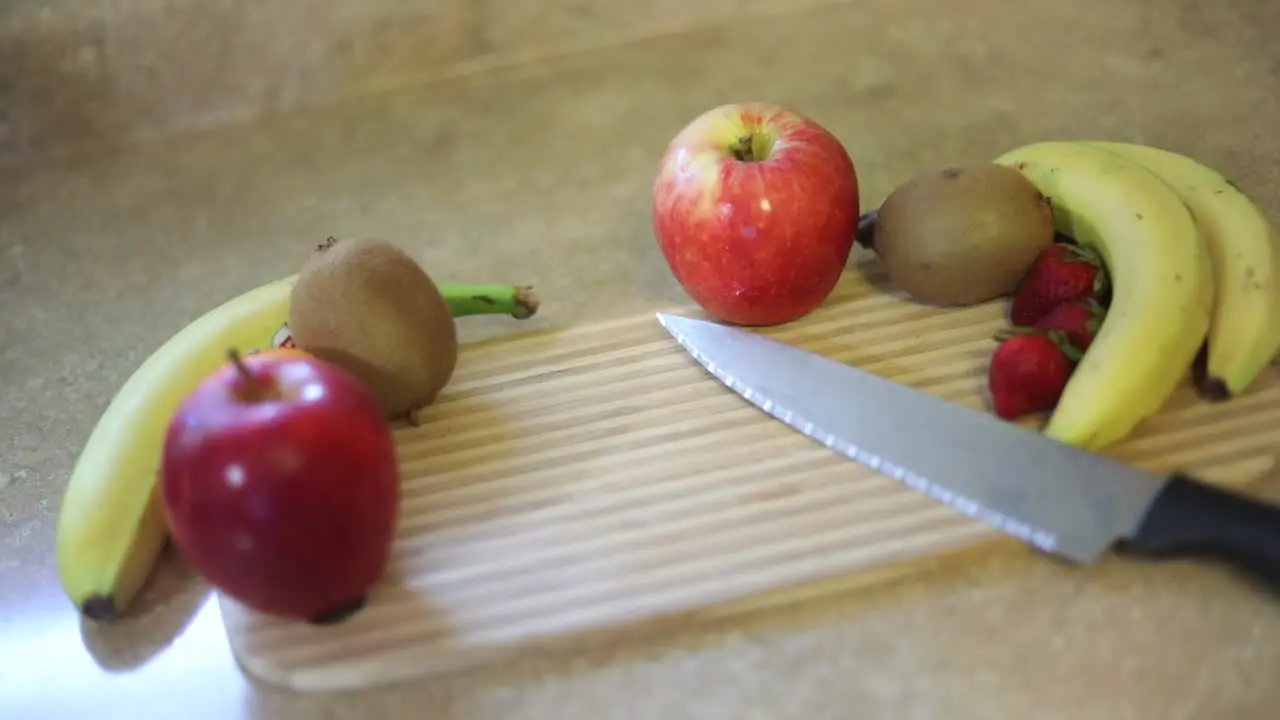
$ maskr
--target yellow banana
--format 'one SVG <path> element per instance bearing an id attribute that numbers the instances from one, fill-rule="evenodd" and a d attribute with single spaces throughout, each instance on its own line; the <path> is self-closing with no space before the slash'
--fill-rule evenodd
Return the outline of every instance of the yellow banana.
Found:
<path id="1" fill-rule="evenodd" d="M 168 535 L 158 489 L 157 474 L 163 438 L 171 415 L 188 392 L 204 377 L 225 361 L 227 348 L 264 349 L 287 320 L 290 294 L 294 276 L 256 288 L 205 314 L 169 340 L 137 369 L 114 398 L 94 428 L 73 469 L 60 509 L 56 538 L 57 567 L 65 592 L 87 617 L 106 620 L 124 610 L 146 579 Z"/>
<path id="2" fill-rule="evenodd" d="M 1190 367 L 1208 331 L 1213 305 L 1213 279 L 1210 255 L 1188 208 L 1169 185 L 1141 166 L 1110 152 L 1074 142 L 1038 142 L 1005 152 L 994 161 L 1020 171 L 1050 199 L 1056 230 L 1099 252 L 1111 279 L 1112 295 L 1110 308 L 1093 342 L 1079 362 L 1045 428 L 1043 433 L 1062 442 L 1096 451 L 1126 436 L 1137 424 L 1157 411 L 1174 391 Z"/>
<path id="3" fill-rule="evenodd" d="M 1190 209 L 1210 252 L 1214 272 L 1215 304 L 1207 341 L 1207 358 L 1201 389 L 1207 398 L 1220 401 L 1245 390 L 1277 354 L 1280 349 L 1280 253 L 1280 233 L 1255 203 L 1220 173 L 1191 158 L 1159 148 L 1128 143 L 1093 141 L 1087 143 L 1141 164 L 1167 182 Z"/>
<path id="4" fill-rule="evenodd" d="M 151 355 L 131 376 L 106 409 L 90 435 L 71 474 L 62 502 L 56 532 L 56 565 L 64 591 L 85 616 L 97 620 L 110 620 L 126 610 L 146 579 L 169 535 L 157 479 L 163 439 L 173 412 L 194 385 L 225 361 L 227 349 L 236 348 L 248 353 L 288 342 L 287 320 L 292 287 L 297 276 L 292 275 L 251 290 L 219 306 L 186 327 Z M 529 288 L 504 285 L 439 285 L 455 317 L 482 314 L 506 314 L 525 319 L 535 313 L 538 301 Z"/>

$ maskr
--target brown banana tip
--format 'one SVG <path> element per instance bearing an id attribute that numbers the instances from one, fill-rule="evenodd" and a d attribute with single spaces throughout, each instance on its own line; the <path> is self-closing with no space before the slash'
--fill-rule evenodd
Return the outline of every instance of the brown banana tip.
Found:
<path id="1" fill-rule="evenodd" d="M 102 622 L 116 619 L 117 615 L 116 605 L 112 596 L 95 594 L 83 602 L 81 606 L 81 611 L 84 616 L 92 620 Z"/>
<path id="2" fill-rule="evenodd" d="M 1219 378 L 1208 378 L 1200 385 L 1200 393 L 1203 398 L 1211 402 L 1222 402 L 1228 400 L 1231 396 L 1231 392 L 1225 381 Z"/>

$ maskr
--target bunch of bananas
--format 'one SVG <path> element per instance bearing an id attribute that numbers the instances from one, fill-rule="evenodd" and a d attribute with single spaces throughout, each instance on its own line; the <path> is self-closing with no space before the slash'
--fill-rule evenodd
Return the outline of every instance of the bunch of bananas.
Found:
<path id="1" fill-rule="evenodd" d="M 1098 334 L 1076 368 L 1043 432 L 1064 443 L 1095 450 L 1119 441 L 1167 401 L 1206 349 L 1199 384 L 1203 396 L 1220 402 L 1244 391 L 1270 363 L 1280 347 L 1280 234 L 1251 200 L 1218 172 L 1187 156 L 1150 146 L 1102 141 L 1051 141 L 1028 144 L 1003 153 L 994 162 L 1017 169 L 1051 200 L 1055 229 L 1098 252 L 1106 266 L 1112 285 L 1111 305 Z"/>
<path id="2" fill-rule="evenodd" d="M 148 576 L 169 536 L 157 475 L 164 438 L 171 417 L 187 393 L 224 361 L 231 347 L 246 353 L 290 344 L 287 322 L 293 285 L 298 276 L 293 274 L 244 293 L 201 316 L 156 350 L 132 375 L 115 396 L 89 436 L 73 470 L 61 503 L 56 533 L 56 567 L 65 593 L 87 618 L 109 621 L 124 613 Z M 507 314 L 520 320 L 529 317 L 537 308 L 528 289 L 514 286 L 439 284 L 454 318 L 482 314 Z"/>

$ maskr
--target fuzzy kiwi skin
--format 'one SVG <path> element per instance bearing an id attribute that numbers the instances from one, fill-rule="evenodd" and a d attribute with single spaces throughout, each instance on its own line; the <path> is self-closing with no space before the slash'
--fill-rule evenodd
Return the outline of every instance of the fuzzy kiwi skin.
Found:
<path id="1" fill-rule="evenodd" d="M 895 189 L 874 213 L 870 244 L 895 284 L 918 301 L 949 306 L 972 305 L 1013 293 L 1039 254 L 1053 242 L 1052 210 L 1048 199 L 1018 171 L 989 162 L 942 168 L 915 176 Z"/>
<path id="2" fill-rule="evenodd" d="M 317 357 L 341 366 L 362 380 L 389 418 L 405 418 L 417 425 L 419 411 L 430 405 L 452 377 L 458 358 L 457 330 L 447 302 L 425 270 L 400 248 L 385 240 L 360 238 L 335 240 L 322 244 L 303 266 L 292 289 L 288 326 L 295 345 Z"/>

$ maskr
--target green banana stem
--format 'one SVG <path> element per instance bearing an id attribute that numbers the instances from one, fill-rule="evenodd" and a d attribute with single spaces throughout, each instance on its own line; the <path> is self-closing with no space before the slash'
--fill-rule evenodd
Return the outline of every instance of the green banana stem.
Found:
<path id="1" fill-rule="evenodd" d="M 540 302 L 532 287 L 497 284 L 464 284 L 442 283 L 437 286 L 449 306 L 452 316 L 456 318 L 465 316 L 498 314 L 509 315 L 516 319 L 527 319 L 537 312 Z"/>

